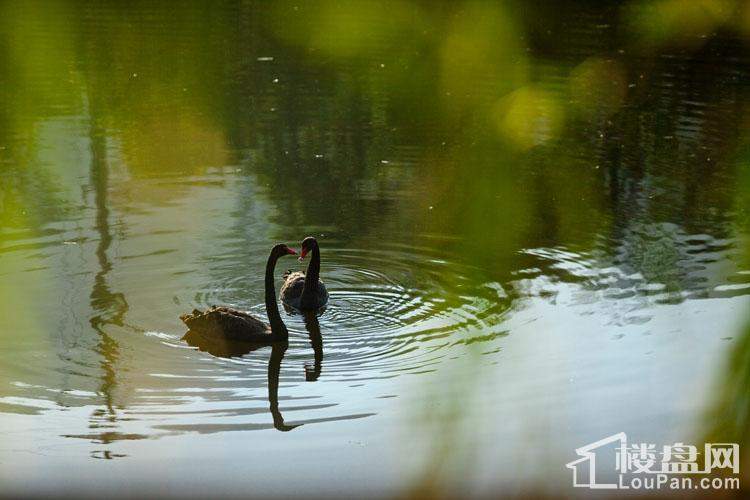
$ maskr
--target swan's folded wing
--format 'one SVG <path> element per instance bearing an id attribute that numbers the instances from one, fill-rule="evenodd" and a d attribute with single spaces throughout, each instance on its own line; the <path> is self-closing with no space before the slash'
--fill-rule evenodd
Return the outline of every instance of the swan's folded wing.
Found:
<path id="1" fill-rule="evenodd" d="M 280 291 L 280 295 L 283 302 L 289 302 L 300 297 L 304 286 L 305 274 L 298 271 L 287 274 Z"/>
<path id="2" fill-rule="evenodd" d="M 247 313 L 230 308 L 221 306 L 215 306 L 199 314 L 183 315 L 181 318 L 188 328 L 199 332 L 205 335 L 222 336 L 231 340 L 235 338 L 240 341 L 250 335 L 254 335 L 268 330 L 267 326 L 257 318 Z"/>
<path id="3" fill-rule="evenodd" d="M 327 304 L 329 296 L 327 289 L 322 281 L 319 280 L 319 285 L 317 294 L 318 302 L 318 306 L 323 306 Z"/>

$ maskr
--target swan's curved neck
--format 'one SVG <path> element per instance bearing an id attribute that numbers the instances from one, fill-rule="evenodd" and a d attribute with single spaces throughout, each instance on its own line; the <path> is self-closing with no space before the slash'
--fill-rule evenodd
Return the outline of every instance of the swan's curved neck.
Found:
<path id="1" fill-rule="evenodd" d="M 274 277 L 274 272 L 278 256 L 272 253 L 269 257 L 267 262 L 265 276 L 265 301 L 267 314 L 271 328 L 272 334 L 285 338 L 288 338 L 288 332 L 281 318 L 276 300 Z"/>
<path id="2" fill-rule="evenodd" d="M 315 297 L 317 293 L 319 280 L 320 268 L 320 253 L 317 241 L 313 245 L 311 259 L 307 268 L 301 299 L 302 303 Z"/>

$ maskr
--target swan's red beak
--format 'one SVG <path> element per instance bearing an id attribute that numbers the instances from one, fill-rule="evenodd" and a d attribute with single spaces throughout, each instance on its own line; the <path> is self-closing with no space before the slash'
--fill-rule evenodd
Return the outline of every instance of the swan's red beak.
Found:
<path id="1" fill-rule="evenodd" d="M 294 249 L 290 248 L 287 247 L 287 253 L 290 255 L 297 255 L 297 253 Z"/>
<path id="2" fill-rule="evenodd" d="M 300 256 L 298 260 L 301 261 L 304 259 L 308 252 L 309 251 L 305 248 L 304 247 L 301 251 Z"/>

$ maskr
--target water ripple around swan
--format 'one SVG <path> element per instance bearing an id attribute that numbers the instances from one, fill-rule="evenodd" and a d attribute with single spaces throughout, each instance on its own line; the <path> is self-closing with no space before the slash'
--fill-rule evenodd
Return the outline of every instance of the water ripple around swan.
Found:
<path id="1" fill-rule="evenodd" d="M 488 339 L 487 332 L 495 331 L 508 304 L 493 287 L 475 285 L 469 277 L 474 270 L 469 266 L 436 258 L 418 247 L 379 249 L 377 261 L 366 251 L 325 247 L 322 274 L 330 294 L 329 304 L 318 319 L 324 347 L 324 373 L 329 377 L 383 378 L 407 372 L 422 371 L 445 356 L 455 354 L 445 347 L 465 342 L 483 332 L 482 339 Z M 263 288 L 258 276 L 251 278 L 232 276 L 218 286 L 195 295 L 196 308 L 228 303 L 264 317 L 265 305 L 236 303 L 244 288 L 250 287 Z M 292 345 L 308 335 L 303 318 L 294 314 L 286 314 L 284 319 L 290 331 Z M 265 360 L 248 357 L 242 362 L 263 365 Z M 281 261 L 278 268 L 283 269 L 286 262 Z"/>

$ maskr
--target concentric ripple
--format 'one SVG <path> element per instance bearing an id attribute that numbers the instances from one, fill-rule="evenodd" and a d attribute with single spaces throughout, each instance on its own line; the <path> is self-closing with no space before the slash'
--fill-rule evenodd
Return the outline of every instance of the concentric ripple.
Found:
<path id="1" fill-rule="evenodd" d="M 474 342 L 478 339 L 488 343 L 503 333 L 499 326 L 503 314 L 509 305 L 505 294 L 493 287 L 480 285 L 471 277 L 478 271 L 468 265 L 436 255 L 432 249 L 399 245 L 374 251 L 325 247 L 323 255 L 322 274 L 330 294 L 328 307 L 316 320 L 323 339 L 323 373 L 327 376 L 355 377 L 359 380 L 394 376 L 398 374 L 425 370 L 445 357 L 459 355 L 446 347 Z M 233 274 L 220 284 L 193 296 L 198 308 L 220 303 L 229 304 L 265 316 L 265 306 L 261 303 L 244 303 L 236 299 L 249 295 L 260 298 L 258 292 L 263 286 L 260 277 L 240 278 Z M 306 341 L 313 326 L 300 315 L 288 314 L 283 317 L 290 331 L 292 345 Z M 264 366 L 265 359 L 246 356 L 242 362 Z M 289 263 L 297 268 L 296 261 L 279 261 L 279 270 Z"/>

